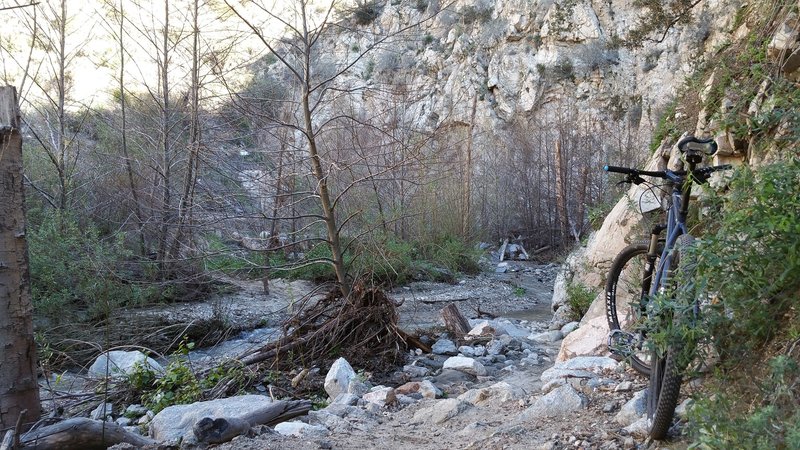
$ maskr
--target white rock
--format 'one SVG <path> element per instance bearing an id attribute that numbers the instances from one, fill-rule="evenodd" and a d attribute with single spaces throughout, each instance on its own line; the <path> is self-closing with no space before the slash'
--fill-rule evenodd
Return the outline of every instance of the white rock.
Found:
<path id="1" fill-rule="evenodd" d="M 457 399 L 468 402 L 474 405 L 490 402 L 496 402 L 501 403 L 511 401 L 515 401 L 523 398 L 527 395 L 524 390 L 518 387 L 512 385 L 506 382 L 499 382 L 489 387 L 478 389 L 472 389 L 460 395 Z"/>
<path id="2" fill-rule="evenodd" d="M 458 399 L 451 399 L 437 400 L 432 406 L 418 410 L 413 417 L 413 422 L 418 423 L 440 424 L 445 422 L 458 415 L 473 405 Z"/>
<path id="3" fill-rule="evenodd" d="M 105 421 L 107 417 L 112 415 L 113 407 L 113 403 L 101 403 L 90 413 L 89 417 L 94 420 L 98 420 Z"/>
<path id="4" fill-rule="evenodd" d="M 406 365 L 403 367 L 403 371 L 412 377 L 420 378 L 425 376 L 431 371 L 427 367 L 412 365 Z"/>
<path id="5" fill-rule="evenodd" d="M 647 390 L 643 390 L 634 394 L 634 397 L 622 406 L 614 418 L 617 423 L 623 426 L 629 426 L 641 418 L 646 413 L 647 407 Z"/>
<path id="6" fill-rule="evenodd" d="M 94 362 L 89 369 L 89 374 L 95 376 L 101 377 L 105 376 L 107 372 L 110 377 L 121 377 L 133 373 L 137 367 L 144 367 L 149 369 L 158 373 L 163 373 L 164 369 L 158 362 L 139 351 L 133 351 L 129 352 L 123 351 L 111 351 L 100 355 Z"/>
<path id="7" fill-rule="evenodd" d="M 529 330 L 519 327 L 512 323 L 505 321 L 497 321 L 498 326 L 502 327 L 505 333 L 512 337 L 517 339 L 521 339 L 525 338 L 530 334 Z"/>
<path id="8" fill-rule="evenodd" d="M 451 340 L 445 339 L 439 339 L 432 347 L 432 352 L 435 354 L 450 355 L 454 355 L 457 353 L 457 349 L 455 345 Z"/>
<path id="9" fill-rule="evenodd" d="M 559 330 L 554 330 L 541 333 L 535 333 L 530 335 L 527 339 L 540 343 L 553 343 L 563 339 L 563 333 Z"/>
<path id="10" fill-rule="evenodd" d="M 478 376 L 484 376 L 488 373 L 485 367 L 479 362 L 472 358 L 455 356 L 449 358 L 444 362 L 443 369 L 452 369 Z"/>
<path id="11" fill-rule="evenodd" d="M 359 396 L 361 396 L 365 394 L 370 391 L 370 386 L 366 383 L 363 382 L 357 378 L 355 378 L 350 380 L 347 387 L 347 392 Z"/>
<path id="12" fill-rule="evenodd" d="M 122 416 L 124 417 L 120 417 L 115 420 L 115 423 L 123 427 L 126 427 L 131 425 L 133 421 L 130 418 Z"/>
<path id="13" fill-rule="evenodd" d="M 686 418 L 689 411 L 693 406 L 694 402 L 691 398 L 688 398 L 685 400 L 676 407 L 675 412 L 676 416 L 682 419 Z"/>
<path id="14" fill-rule="evenodd" d="M 488 321 L 484 320 L 473 327 L 468 333 L 468 335 L 473 336 L 492 336 L 497 334 L 501 334 L 497 328 L 492 324 Z"/>
<path id="15" fill-rule="evenodd" d="M 566 416 L 575 411 L 586 407 L 588 401 L 573 388 L 568 385 L 564 385 L 537 399 L 532 406 L 522 413 L 517 420 L 526 421 L 547 417 Z"/>
<path id="16" fill-rule="evenodd" d="M 343 358 L 338 358 L 333 364 L 327 374 L 325 379 L 324 388 L 330 397 L 330 398 L 335 399 L 341 392 L 347 392 L 351 381 L 357 377 L 356 373 L 347 361 Z"/>
<path id="17" fill-rule="evenodd" d="M 576 330 L 565 337 L 557 357 L 557 361 L 564 361 L 577 356 L 592 355 L 601 355 L 607 353 L 607 340 L 609 331 L 606 318 L 601 316 L 593 319 L 588 322 L 583 324 Z"/>
<path id="18" fill-rule="evenodd" d="M 623 428 L 624 431 L 631 435 L 640 437 L 644 437 L 648 435 L 650 426 L 650 422 L 647 417 L 642 417 L 631 424 Z"/>
<path id="19" fill-rule="evenodd" d="M 562 327 L 561 328 L 560 330 L 564 336 L 565 336 L 574 331 L 579 327 L 579 322 L 575 321 L 568 323 Z"/>
<path id="20" fill-rule="evenodd" d="M 274 426 L 274 430 L 281 435 L 302 437 L 305 436 L 320 436 L 328 434 L 328 429 L 322 426 L 310 425 L 306 423 L 297 421 L 293 421 L 289 422 L 282 422 Z"/>
<path id="21" fill-rule="evenodd" d="M 584 356 L 582 357 L 577 357 L 555 364 L 553 367 L 563 369 L 581 369 L 590 370 L 605 369 L 612 370 L 616 368 L 618 364 L 617 360 L 607 357 Z"/>
<path id="22" fill-rule="evenodd" d="M 382 407 L 393 403 L 396 401 L 396 397 L 394 388 L 382 386 L 377 386 L 367 393 L 362 396 L 365 401 L 376 404 Z"/>
<path id="23" fill-rule="evenodd" d="M 466 357 L 471 357 L 475 356 L 475 351 L 473 347 L 469 346 L 461 346 L 457 349 L 461 356 L 462 355 Z"/>

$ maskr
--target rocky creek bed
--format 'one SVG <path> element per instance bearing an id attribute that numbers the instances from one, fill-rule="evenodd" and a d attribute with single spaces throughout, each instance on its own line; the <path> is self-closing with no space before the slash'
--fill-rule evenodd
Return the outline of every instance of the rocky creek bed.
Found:
<path id="1" fill-rule="evenodd" d="M 258 425 L 249 433 L 214 448 L 231 449 L 298 448 L 413 448 L 417 449 L 482 448 L 636 448 L 642 441 L 645 381 L 625 365 L 606 357 L 582 357 L 556 362 L 562 338 L 580 326 L 576 321 L 560 328 L 552 327 L 550 302 L 557 265 L 515 261 L 496 269 L 496 259 L 481 276 L 463 278 L 454 285 L 420 282 L 393 290 L 389 295 L 398 302 L 401 328 L 421 334 L 421 340 L 432 347 L 430 354 L 414 348 L 407 353 L 403 366 L 378 378 L 341 358 L 330 368 L 312 368 L 310 376 L 325 380 L 327 403 L 305 415 L 272 427 Z M 260 284 L 241 282 L 239 292 L 196 305 L 176 305 L 144 313 L 169 316 L 173 320 L 198 320 L 210 314 L 222 314 L 254 329 L 226 342 L 192 353 L 193 362 L 206 363 L 234 355 L 278 336 L 275 327 L 296 308 L 303 295 L 314 287 L 307 283 L 274 280 L 268 297 L 259 291 Z M 129 431 L 148 434 L 160 442 L 192 447 L 194 440 L 190 427 L 203 415 L 243 416 L 271 401 L 269 386 L 260 385 L 251 395 L 167 408 L 158 414 L 141 410 L 141 417 L 132 417 L 130 405 L 111 405 L 106 418 L 127 427 Z M 445 332 L 439 311 L 451 302 L 469 319 L 472 330 L 464 339 L 455 340 Z M 118 444 L 115 448 L 133 448 L 127 444 Z"/>

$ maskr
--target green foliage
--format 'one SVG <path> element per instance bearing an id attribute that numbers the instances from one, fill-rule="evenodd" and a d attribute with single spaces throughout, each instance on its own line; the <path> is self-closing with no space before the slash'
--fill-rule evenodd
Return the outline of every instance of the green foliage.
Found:
<path id="1" fill-rule="evenodd" d="M 767 343 L 776 334 L 775 323 L 781 319 L 796 297 L 800 284 L 800 222 L 800 160 L 796 158 L 789 161 L 764 167 L 756 171 L 745 169 L 738 171 L 722 209 L 719 230 L 697 246 L 697 273 L 692 285 L 695 295 L 710 296 L 715 300 L 705 315 L 710 334 L 714 336 L 718 349 L 724 357 L 734 358 L 743 351 L 750 351 Z"/>
<path id="2" fill-rule="evenodd" d="M 424 242 L 403 241 L 393 235 L 385 235 L 378 233 L 355 244 L 344 256 L 348 273 L 371 280 L 379 284 L 393 285 L 406 283 L 416 279 L 452 282 L 456 273 L 477 273 L 480 269 L 477 262 L 481 253 L 470 244 L 455 236 L 442 236 L 434 237 Z M 335 280 L 335 274 L 331 263 L 323 261 L 316 264 L 307 264 L 288 270 L 287 277 L 294 279 L 305 279 L 318 282 Z M 320 243 L 306 254 L 307 260 L 330 260 L 331 253 L 327 243 Z"/>
<path id="3" fill-rule="evenodd" d="M 205 271 L 222 272 L 228 275 L 242 276 L 252 278 L 258 278 L 263 276 L 266 263 L 267 262 L 265 252 L 242 249 L 233 249 L 225 243 L 222 239 L 215 235 L 212 234 L 205 236 L 208 244 L 208 250 L 203 259 Z M 269 267 L 276 267 L 284 265 L 285 261 L 282 255 L 278 252 L 271 252 L 269 256 Z"/>
<path id="4" fill-rule="evenodd" d="M 373 75 L 375 67 L 375 60 L 373 59 L 369 59 L 363 72 L 361 75 L 364 80 L 369 80 Z"/>
<path id="5" fill-rule="evenodd" d="M 779 337 L 795 336 L 800 326 L 795 309 L 800 285 L 800 202 L 800 158 L 791 159 L 754 170 L 745 167 L 736 172 L 726 196 L 714 198 L 711 204 L 714 209 L 706 218 L 707 235 L 683 253 L 679 269 L 674 277 L 676 289 L 652 299 L 649 308 L 648 340 L 658 351 L 679 342 L 685 350 L 681 356 L 687 364 L 705 350 L 713 348 L 719 358 L 717 381 L 711 388 L 714 395 L 704 394 L 693 411 L 692 432 L 696 448 L 732 448 L 743 442 L 752 443 L 751 448 L 797 448 L 800 443 L 800 416 L 796 412 L 800 402 L 800 372 L 795 355 L 781 354 L 767 359 L 769 367 L 762 367 L 757 363 Z M 694 300 L 698 298 L 703 308 L 699 318 L 693 312 Z"/>
<path id="6" fill-rule="evenodd" d="M 673 101 L 668 105 L 666 109 L 659 118 L 657 125 L 650 143 L 650 152 L 654 152 L 661 144 L 666 139 L 671 139 L 679 134 L 676 122 L 675 121 L 675 115 L 677 102 Z"/>
<path id="7" fill-rule="evenodd" d="M 524 297 L 526 293 L 526 289 L 524 287 L 516 286 L 515 286 L 513 290 L 514 295 L 518 297 Z"/>
<path id="8" fill-rule="evenodd" d="M 599 230 L 602 225 L 606 217 L 610 212 L 615 205 L 616 204 L 610 201 L 604 201 L 593 206 L 589 207 L 587 214 L 589 223 L 593 230 Z"/>
<path id="9" fill-rule="evenodd" d="M 570 307 L 572 312 L 571 319 L 577 321 L 581 320 L 583 316 L 588 310 L 596 296 L 598 294 L 581 283 L 569 282 L 566 287 L 567 299 L 567 303 Z"/>
<path id="10" fill-rule="evenodd" d="M 127 378 L 130 388 L 141 396 L 142 403 L 150 409 L 157 413 L 168 406 L 193 403 L 204 399 L 204 392 L 212 388 L 221 382 L 227 382 L 233 379 L 234 385 L 243 386 L 246 380 L 241 366 L 219 366 L 212 369 L 202 378 L 197 375 L 188 359 L 188 352 L 194 348 L 194 344 L 185 337 L 180 343 L 178 349 L 172 356 L 170 362 L 163 373 L 157 373 L 148 366 L 137 364 L 134 371 Z"/>
<path id="11" fill-rule="evenodd" d="M 464 25 L 468 25 L 476 23 L 480 24 L 484 24 L 491 20 L 492 12 L 491 8 L 483 6 L 475 6 L 470 5 L 463 7 L 460 11 L 461 17 L 461 21 Z"/>
<path id="12" fill-rule="evenodd" d="M 353 17 L 356 24 L 364 26 L 372 23 L 379 17 L 382 10 L 383 2 L 373 1 L 367 1 L 365 2 L 358 2 L 353 10 Z"/>
<path id="13" fill-rule="evenodd" d="M 691 9 L 699 2 L 695 0 L 635 0 L 633 5 L 646 11 L 639 15 L 640 20 L 628 33 L 622 42 L 627 47 L 632 48 L 641 47 L 645 41 L 660 41 L 670 28 L 683 24 L 689 23 L 692 19 Z"/>
<path id="14" fill-rule="evenodd" d="M 120 233 L 104 237 L 93 223 L 81 224 L 72 216 L 49 210 L 45 212 L 33 211 L 28 236 L 32 299 L 36 313 L 57 322 L 73 319 L 77 316 L 87 319 L 107 317 L 110 310 L 118 306 L 129 306 L 145 304 L 160 298 L 158 289 L 128 282 L 133 277 L 125 263 L 133 255 L 124 247 L 124 235 Z"/>
<path id="15" fill-rule="evenodd" d="M 575 77 L 574 68 L 573 64 L 571 60 L 567 58 L 563 58 L 558 61 L 553 67 L 553 74 L 556 80 L 560 80 L 575 81 Z"/>
<path id="16" fill-rule="evenodd" d="M 715 386 L 720 392 L 713 396 L 698 396 L 690 413 L 690 430 L 694 443 L 688 448 L 697 449 L 716 449 L 739 448 L 742 443 L 748 443 L 748 448 L 765 450 L 779 448 L 795 449 L 800 447 L 800 411 L 798 411 L 798 364 L 794 359 L 784 355 L 779 355 L 769 360 L 765 383 L 753 387 L 759 400 L 754 407 L 744 404 L 743 399 L 731 392 L 724 392 L 724 386 Z"/>

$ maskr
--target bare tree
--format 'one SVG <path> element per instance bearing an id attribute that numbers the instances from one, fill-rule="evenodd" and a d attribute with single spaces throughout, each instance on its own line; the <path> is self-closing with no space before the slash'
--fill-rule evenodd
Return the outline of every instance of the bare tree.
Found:
<path id="1" fill-rule="evenodd" d="M 320 15 L 312 17 L 313 10 L 307 0 L 299 0 L 292 3 L 293 10 L 287 14 L 281 14 L 261 4 L 252 3 L 254 10 L 266 18 L 265 22 L 258 22 L 242 10 L 243 6 L 236 6 L 227 0 L 226 5 L 246 24 L 291 76 L 297 89 L 296 103 L 298 119 L 281 124 L 301 134 L 314 182 L 313 195 L 319 202 L 320 214 L 310 215 L 324 224 L 327 244 L 332 257 L 325 260 L 332 265 L 338 282 L 344 295 L 349 295 L 351 282 L 348 278 L 344 255 L 349 244 L 342 241 L 343 227 L 357 215 L 358 211 L 349 212 L 344 218 L 337 217 L 337 210 L 342 208 L 344 195 L 356 185 L 371 180 L 375 173 L 358 176 L 336 193 L 332 192 L 332 182 L 341 173 L 350 171 L 339 166 L 350 167 L 349 163 L 333 159 L 326 143 L 328 128 L 338 126 L 345 122 L 360 122 L 355 118 L 343 113 L 339 106 L 349 94 L 365 87 L 348 88 L 336 85 L 337 78 L 350 71 L 371 51 L 384 42 L 417 25 L 410 26 L 376 39 L 364 49 L 342 62 L 330 60 L 323 62 L 319 49 L 331 27 L 346 28 L 343 21 L 334 22 L 337 3 L 333 1 Z M 269 35 L 269 26 L 284 26 L 288 35 L 279 39 Z M 356 14 L 356 22 L 361 20 Z"/>

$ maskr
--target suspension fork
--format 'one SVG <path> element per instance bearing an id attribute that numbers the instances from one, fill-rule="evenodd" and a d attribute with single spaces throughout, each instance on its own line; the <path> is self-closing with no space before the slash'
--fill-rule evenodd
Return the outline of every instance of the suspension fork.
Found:
<path id="1" fill-rule="evenodd" d="M 646 300 L 649 293 L 656 264 L 655 263 L 657 257 L 659 256 L 658 245 L 659 238 L 662 232 L 667 229 L 667 225 L 655 225 L 651 231 L 651 235 L 647 254 L 646 265 L 645 265 L 639 304 L 642 315 L 646 314 Z"/>

